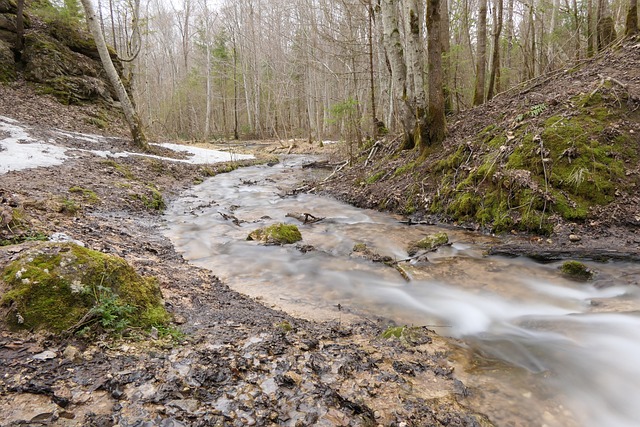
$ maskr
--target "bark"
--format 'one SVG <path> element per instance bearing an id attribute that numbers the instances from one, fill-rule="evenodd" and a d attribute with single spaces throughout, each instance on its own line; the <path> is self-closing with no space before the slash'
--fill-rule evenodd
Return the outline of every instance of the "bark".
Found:
<path id="1" fill-rule="evenodd" d="M 480 105 L 484 103 L 485 95 L 485 84 L 486 62 L 486 44 L 487 39 L 486 28 L 487 4 L 487 0 L 480 0 L 478 21 L 477 42 L 478 60 L 477 58 L 476 68 L 475 85 L 473 103 L 474 106 Z"/>
<path id="2" fill-rule="evenodd" d="M 513 18 L 514 14 L 514 0 L 508 0 L 507 25 L 507 35 L 506 56 L 506 75 L 504 79 L 504 86 L 508 89 L 511 83 L 512 63 L 512 54 L 514 35 L 514 22 Z"/>
<path id="3" fill-rule="evenodd" d="M 552 12 L 550 25 L 548 42 L 547 51 L 548 70 L 552 70 L 555 69 L 556 43 L 556 37 L 558 21 L 558 15 L 560 8 L 560 0 L 553 0 Z"/>
<path id="4" fill-rule="evenodd" d="M 638 11 L 637 0 L 630 0 L 629 8 L 627 12 L 626 21 L 625 35 L 629 37 L 634 35 L 638 33 Z"/>
<path id="5" fill-rule="evenodd" d="M 610 12 L 607 0 L 598 0 L 597 17 L 597 42 L 598 50 L 602 50 L 613 42 L 617 36 L 613 19 Z"/>
<path id="6" fill-rule="evenodd" d="M 587 0 L 587 23 L 586 21 L 587 28 L 587 57 L 593 56 L 595 48 L 594 36 L 593 11 L 593 0 Z"/>
<path id="7" fill-rule="evenodd" d="M 24 4 L 25 0 L 17 0 L 16 25 L 16 45 L 17 59 L 19 60 L 21 56 L 24 46 Z"/>
<path id="8" fill-rule="evenodd" d="M 407 75 L 407 70 L 404 58 L 403 47 L 398 26 L 398 15 L 397 4 L 398 0 L 381 0 L 380 4 L 383 23 L 384 39 L 391 70 L 394 100 L 398 110 L 405 134 L 405 138 L 402 149 L 410 149 L 415 146 L 415 142 L 412 129 L 411 110 L 408 106 Z"/>
<path id="9" fill-rule="evenodd" d="M 487 99 L 493 98 L 494 94 L 494 87 L 497 93 L 499 91 L 500 77 L 500 38 L 502 30 L 503 21 L 502 17 L 503 13 L 503 0 L 495 0 L 494 17 L 493 51 L 491 70 L 487 95 Z"/>
<path id="10" fill-rule="evenodd" d="M 445 100 L 445 113 L 453 113 L 453 98 L 451 92 L 451 80 L 450 76 L 451 72 L 450 47 L 450 30 L 449 13 L 448 0 L 440 0 L 441 8 L 440 14 L 442 57 L 442 64 L 444 79 L 444 88 L 443 88 Z"/>
<path id="11" fill-rule="evenodd" d="M 414 125 L 413 134 L 415 145 L 420 146 L 428 138 L 426 121 L 427 105 L 424 80 L 424 57 L 425 53 L 423 48 L 421 30 L 422 24 L 417 0 L 404 0 L 405 6 L 404 14 L 405 22 L 406 54 L 407 70 L 412 79 L 411 93 L 409 99 L 412 109 Z M 442 83 L 440 81 L 439 90 L 442 90 Z"/>
<path id="12" fill-rule="evenodd" d="M 143 130 L 142 123 L 124 86 L 121 79 L 114 66 L 101 30 L 100 24 L 97 19 L 92 5 L 91 0 L 81 0 L 89 28 L 94 38 L 98 52 L 106 74 L 115 91 L 130 129 L 134 145 L 144 150 L 149 149 Z"/>
<path id="13" fill-rule="evenodd" d="M 442 11 L 440 2 L 445 0 L 428 0 L 427 5 L 427 15 L 428 49 L 429 92 L 428 115 L 428 140 L 427 145 L 433 145 L 441 143 L 444 139 L 446 135 L 445 106 L 445 101 L 443 87 L 442 46 Z"/>
<path id="14" fill-rule="evenodd" d="M 375 88 L 374 68 L 373 51 L 373 31 L 374 11 L 371 0 L 368 0 L 367 6 L 368 18 L 368 24 L 367 32 L 369 68 L 371 112 L 372 126 L 372 135 L 375 140 L 378 136 L 378 120 L 376 111 Z"/>

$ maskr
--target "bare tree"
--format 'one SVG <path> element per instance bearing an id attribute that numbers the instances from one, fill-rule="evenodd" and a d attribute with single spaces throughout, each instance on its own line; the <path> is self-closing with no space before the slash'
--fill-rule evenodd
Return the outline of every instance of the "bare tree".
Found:
<path id="1" fill-rule="evenodd" d="M 503 20 L 503 0 L 495 0 L 494 11 L 494 20 L 493 47 L 491 69 L 487 94 L 487 99 L 493 98 L 494 94 L 494 87 L 498 93 L 500 91 L 500 38 L 502 30 Z"/>
<path id="2" fill-rule="evenodd" d="M 443 87 L 442 46 L 442 38 L 443 32 L 441 27 L 442 23 L 441 8 L 440 2 L 445 0 L 428 0 L 427 5 L 427 17 L 426 21 L 428 36 L 428 60 L 429 90 L 428 113 L 428 140 L 427 145 L 432 145 L 441 143 L 444 139 L 446 135 L 445 108 L 445 103 Z"/>
<path id="3" fill-rule="evenodd" d="M 477 46 L 478 56 L 476 66 L 476 72 L 473 105 L 481 105 L 485 99 L 485 84 L 486 62 L 486 53 L 487 37 L 486 30 L 487 0 L 480 0 L 478 20 L 477 39 Z"/>
<path id="4" fill-rule="evenodd" d="M 630 2 L 626 17 L 626 23 L 625 32 L 626 36 L 632 36 L 638 33 L 638 11 L 637 0 L 630 0 Z"/>
<path id="5" fill-rule="evenodd" d="M 96 15 L 90 0 L 81 0 L 84 10 L 88 26 L 94 38 L 98 52 L 100 57 L 106 74 L 114 89 L 121 104 L 122 109 L 131 132 L 134 145 L 145 150 L 149 149 L 143 129 L 141 121 L 113 63 L 101 30 L 100 24 L 96 17 Z"/>

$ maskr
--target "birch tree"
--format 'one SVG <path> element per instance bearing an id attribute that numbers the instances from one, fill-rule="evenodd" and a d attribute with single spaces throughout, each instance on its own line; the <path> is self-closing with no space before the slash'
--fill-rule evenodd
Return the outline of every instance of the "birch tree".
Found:
<path id="1" fill-rule="evenodd" d="M 134 145 L 141 149 L 148 150 L 149 148 L 143 129 L 141 121 L 113 63 L 102 32 L 101 27 L 92 5 L 91 0 L 81 0 L 88 26 L 94 38 L 98 52 L 106 74 L 116 93 L 125 117 L 130 129 Z"/>

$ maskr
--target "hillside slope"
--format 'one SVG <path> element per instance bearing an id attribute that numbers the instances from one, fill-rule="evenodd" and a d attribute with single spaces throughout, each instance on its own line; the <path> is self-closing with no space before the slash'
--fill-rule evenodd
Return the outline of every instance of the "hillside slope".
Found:
<path id="1" fill-rule="evenodd" d="M 434 148 L 422 157 L 416 151 L 399 151 L 397 142 L 390 139 L 363 148 L 357 163 L 323 184 L 320 190 L 360 206 L 390 210 L 409 216 L 414 220 L 449 222 L 490 232 L 523 232 L 556 237 L 565 242 L 572 233 L 574 243 L 582 236 L 604 238 L 614 233 L 618 244 L 631 244 L 637 248 L 639 242 L 633 236 L 640 225 L 640 197 L 637 191 L 640 181 L 639 159 L 640 136 L 640 44 L 637 39 L 626 41 L 592 59 L 582 61 L 572 68 L 555 72 L 503 93 L 485 105 L 449 117 L 449 135 L 442 148 Z"/>

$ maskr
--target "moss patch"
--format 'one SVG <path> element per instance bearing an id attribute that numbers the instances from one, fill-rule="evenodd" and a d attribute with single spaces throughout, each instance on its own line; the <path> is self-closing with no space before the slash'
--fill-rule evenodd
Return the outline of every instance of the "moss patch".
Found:
<path id="1" fill-rule="evenodd" d="M 22 252 L 20 257 L 6 267 L 1 275 L 9 289 L 0 300 L 2 305 L 9 308 L 9 314 L 5 320 L 11 328 L 37 330 L 41 329 L 57 332 L 79 329 L 83 327 L 100 326 L 106 329 L 120 330 L 127 326 L 147 326 L 167 324 L 169 317 L 162 304 L 161 293 L 156 280 L 139 276 L 124 259 L 81 247 L 74 244 L 42 243 Z"/>
<path id="2" fill-rule="evenodd" d="M 491 125 L 480 131 L 475 140 L 459 146 L 433 164 L 431 168 L 440 178 L 428 209 L 435 214 L 444 214 L 455 221 L 476 223 L 495 232 L 518 230 L 549 235 L 553 229 L 553 216 L 569 221 L 583 221 L 588 218 L 591 207 L 607 205 L 615 200 L 618 191 L 633 193 L 640 183 L 635 175 L 626 174 L 629 165 L 637 164 L 640 159 L 635 138 L 625 123 L 632 122 L 637 113 L 630 111 L 624 98 L 603 87 L 596 94 L 578 96 L 568 101 L 572 108 L 565 109 L 548 107 L 542 103 L 516 113 L 503 123 Z"/>
<path id="3" fill-rule="evenodd" d="M 593 272 L 584 264 L 580 262 L 576 261 L 565 261 L 560 268 L 560 271 L 566 276 L 572 279 L 580 281 L 587 281 L 593 277 Z"/>
<path id="4" fill-rule="evenodd" d="M 416 242 L 410 244 L 407 250 L 408 254 L 412 256 L 419 252 L 421 250 L 428 251 L 432 251 L 436 249 L 440 246 L 447 244 L 449 241 L 448 235 L 444 232 L 440 232 L 428 236 Z"/>
<path id="5" fill-rule="evenodd" d="M 287 224 L 279 223 L 273 225 L 255 230 L 248 235 L 247 240 L 253 240 L 261 242 L 268 245 L 280 245 L 291 244 L 303 239 L 297 226 Z"/>

